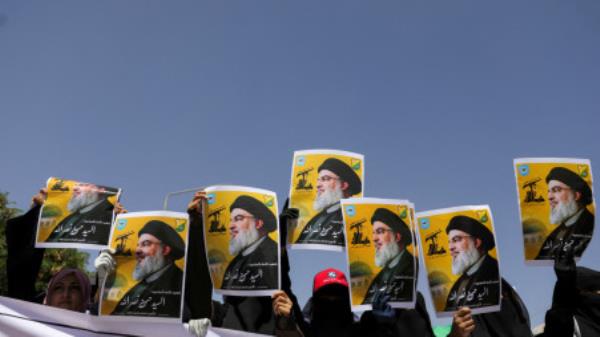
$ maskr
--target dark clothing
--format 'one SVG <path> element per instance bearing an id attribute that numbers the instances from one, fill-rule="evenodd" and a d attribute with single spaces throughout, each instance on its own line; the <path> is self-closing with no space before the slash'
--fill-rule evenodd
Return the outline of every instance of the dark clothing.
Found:
<path id="1" fill-rule="evenodd" d="M 103 199 L 100 203 L 90 210 L 84 213 L 77 211 L 64 218 L 55 228 L 46 242 L 85 243 L 91 244 L 106 245 L 108 244 L 113 216 L 114 205 L 110 203 L 107 199 Z"/>
<path id="2" fill-rule="evenodd" d="M 41 206 L 35 206 L 25 214 L 11 219 L 7 221 L 6 236 L 8 252 L 7 264 L 8 286 L 8 296 L 19 299 L 41 303 L 43 295 L 36 294 L 35 284 L 41 265 L 45 249 L 34 249 L 37 222 Z M 201 217 L 190 214 L 190 228 L 189 237 L 194 239 L 190 240 L 187 256 L 187 265 L 194 267 L 189 267 L 186 273 L 184 320 L 211 317 L 211 307 L 212 285 L 210 278 L 204 246 L 202 223 Z"/>
<path id="3" fill-rule="evenodd" d="M 273 312 L 271 297 L 267 296 L 261 297 L 224 296 L 224 305 L 215 305 L 216 309 L 211 319 L 213 326 L 236 330 L 273 335 L 276 333 L 276 328 L 279 318 L 276 317 Z M 284 241 L 280 240 L 281 257 L 280 261 L 281 265 L 281 289 L 287 293 L 293 304 L 292 313 L 292 318 L 302 330 L 306 326 L 302 319 L 301 311 L 296 297 L 291 289 L 291 280 L 289 276 L 290 265 Z M 280 218 L 280 238 L 287 238 L 287 220 L 285 215 L 287 208 L 287 200 Z"/>
<path id="4" fill-rule="evenodd" d="M 518 294 L 506 280 L 502 279 L 502 293 L 501 310 L 497 312 L 486 313 L 472 316 L 475 322 L 475 330 L 472 332 L 471 337 L 532 337 L 529 316 L 527 309 Z"/>
<path id="5" fill-rule="evenodd" d="M 591 240 L 594 227 L 594 215 L 585 207 L 582 213 L 574 224 L 570 226 L 567 226 L 563 223 L 553 230 L 544 242 L 536 259 L 553 259 L 557 249 L 563 246 L 563 242 L 574 246 L 574 255 L 579 258 Z"/>
<path id="6" fill-rule="evenodd" d="M 465 272 L 454 284 L 449 293 L 446 305 L 445 311 L 453 311 L 462 306 L 469 306 L 471 309 L 485 306 L 498 305 L 500 300 L 500 278 L 497 260 L 486 254 L 481 264 L 477 270 L 470 276 Z"/>
<path id="7" fill-rule="evenodd" d="M 189 212 L 190 222 L 186 269 L 185 278 L 185 300 L 184 321 L 191 319 L 210 318 L 212 313 L 212 286 L 205 249 L 204 233 L 202 217 L 196 212 Z"/>
<path id="8" fill-rule="evenodd" d="M 373 298 L 378 291 L 385 288 L 384 293 L 391 296 L 389 301 L 412 301 L 413 297 L 413 292 L 415 279 L 414 256 L 405 249 L 396 265 L 392 267 L 385 266 L 377 275 L 371 283 L 364 299 L 363 304 L 368 304 L 373 302 Z"/>
<path id="9" fill-rule="evenodd" d="M 600 273 L 584 267 L 577 267 L 576 271 L 574 270 L 566 277 L 558 278 L 554 290 L 552 306 L 546 313 L 545 320 L 545 327 L 543 337 L 572 337 L 577 327 L 581 337 L 595 337 L 600 336 L 600 295 L 593 292 L 600 290 Z M 589 280 L 591 280 L 596 284 L 590 284 Z"/>
<path id="10" fill-rule="evenodd" d="M 249 290 L 272 289 L 278 289 L 278 260 L 277 256 L 278 248 L 276 243 L 269 236 L 265 236 L 256 248 L 252 252 L 245 256 L 243 255 L 244 251 L 240 252 L 229 264 L 224 274 L 222 289 L 235 290 Z"/>
<path id="11" fill-rule="evenodd" d="M 301 244 L 321 244 L 334 245 L 343 247 L 345 244 L 342 212 L 341 207 L 328 213 L 328 210 L 333 206 L 330 206 L 317 214 L 306 224 L 299 237 L 296 243 Z"/>
<path id="12" fill-rule="evenodd" d="M 381 318 L 377 316 L 371 311 L 366 311 L 361 318 L 361 329 L 363 332 L 362 336 L 377 337 L 394 337 L 398 336 L 402 337 L 406 336 L 425 337 L 435 337 L 425 303 L 424 299 L 421 293 L 417 291 L 417 297 L 414 309 L 395 309 L 395 316 L 388 318 Z"/>
<path id="13" fill-rule="evenodd" d="M 8 220 L 6 226 L 7 262 L 8 296 L 26 301 L 41 302 L 40 296 L 36 296 L 35 284 L 41 265 L 45 249 L 34 249 L 36 232 L 36 226 L 41 207 L 36 205 L 26 213 Z"/>
<path id="14" fill-rule="evenodd" d="M 127 292 L 111 314 L 114 315 L 149 316 L 164 317 L 179 317 L 181 305 L 181 289 L 183 277 L 183 272 L 173 262 L 167 268 L 157 279 L 150 282 L 143 280 Z"/>

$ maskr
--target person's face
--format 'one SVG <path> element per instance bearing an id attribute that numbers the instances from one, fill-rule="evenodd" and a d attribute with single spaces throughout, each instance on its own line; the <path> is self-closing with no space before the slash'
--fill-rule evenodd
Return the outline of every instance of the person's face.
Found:
<path id="1" fill-rule="evenodd" d="M 146 257 L 151 256 L 155 256 L 160 249 L 161 241 L 157 239 L 154 235 L 148 233 L 144 233 L 139 237 L 137 246 L 136 251 L 136 259 L 139 264 Z M 165 254 L 169 247 L 165 246 L 163 249 L 163 254 Z"/>
<path id="2" fill-rule="evenodd" d="M 449 231 L 448 235 L 449 241 L 449 248 L 453 261 L 460 253 L 468 251 L 472 245 L 472 242 L 476 244 L 479 239 L 476 239 L 464 231 L 454 229 Z"/>
<path id="3" fill-rule="evenodd" d="M 255 226 L 258 230 L 262 222 L 261 220 L 257 221 L 254 216 L 250 213 L 240 208 L 236 208 L 231 211 L 229 228 L 230 232 L 230 238 L 234 240 L 240 232 L 246 232 L 250 230 L 251 226 Z"/>
<path id="4" fill-rule="evenodd" d="M 340 178 L 336 174 L 328 170 L 324 169 L 319 172 L 317 183 L 317 194 L 320 195 L 324 192 L 333 190 L 337 188 L 341 183 Z"/>
<path id="5" fill-rule="evenodd" d="M 79 311 L 83 303 L 83 292 L 80 283 L 74 274 L 70 274 L 54 284 L 51 290 L 50 288 L 51 295 L 48 302 L 48 305 L 69 310 Z"/>
<path id="6" fill-rule="evenodd" d="M 560 204 L 564 204 L 569 202 L 578 195 L 567 185 L 559 181 L 555 180 L 550 180 L 548 184 L 548 198 L 551 209 L 553 209 Z"/>
<path id="7" fill-rule="evenodd" d="M 73 197 L 77 197 L 81 195 L 88 195 L 94 193 L 98 193 L 99 189 L 96 185 L 87 183 L 77 183 L 73 188 L 72 195 L 73 193 Z"/>
<path id="8" fill-rule="evenodd" d="M 389 226 L 384 223 L 376 220 L 373 224 L 373 240 L 376 250 L 379 250 L 387 244 L 399 242 L 400 238 L 400 233 L 394 233 Z"/>

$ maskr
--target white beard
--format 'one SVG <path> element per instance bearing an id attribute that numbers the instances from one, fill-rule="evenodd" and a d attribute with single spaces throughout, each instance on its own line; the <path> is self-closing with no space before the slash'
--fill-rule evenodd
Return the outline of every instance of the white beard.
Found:
<path id="1" fill-rule="evenodd" d="M 551 209 L 550 219 L 550 223 L 555 224 L 560 224 L 562 223 L 574 215 L 579 209 L 578 205 L 574 198 L 570 196 L 569 201 L 565 202 L 559 202 L 557 206 L 553 209 Z"/>
<path id="2" fill-rule="evenodd" d="M 313 203 L 313 207 L 316 211 L 320 211 L 331 205 L 332 205 L 340 201 L 343 197 L 343 192 L 340 186 L 336 186 L 333 190 L 326 190 L 322 193 L 316 197 Z"/>
<path id="3" fill-rule="evenodd" d="M 99 197 L 98 193 L 92 192 L 86 192 L 88 193 L 83 193 L 77 196 L 73 195 L 69 201 L 67 208 L 71 213 L 75 212 L 81 209 L 98 201 Z"/>
<path id="4" fill-rule="evenodd" d="M 481 256 L 480 252 L 475 248 L 472 242 L 468 245 L 470 246 L 467 251 L 460 252 L 452 262 L 452 273 L 455 275 L 461 275 L 470 267 L 478 261 Z"/>
<path id="5" fill-rule="evenodd" d="M 159 270 L 165 266 L 166 260 L 162 253 L 163 251 L 162 247 L 159 247 L 155 255 L 153 256 L 146 256 L 142 261 L 137 263 L 135 269 L 133 273 L 133 278 L 138 281 L 140 281 L 144 279 L 148 276 Z"/>
<path id="6" fill-rule="evenodd" d="M 392 243 L 385 244 L 379 249 L 375 253 L 375 262 L 376 266 L 380 267 L 384 267 L 388 262 L 397 256 L 400 252 L 398 245 L 394 242 L 390 242 Z"/>
<path id="7" fill-rule="evenodd" d="M 259 239 L 259 233 L 254 224 L 247 230 L 239 231 L 235 237 L 230 240 L 229 245 L 229 251 L 231 255 L 236 255 L 244 249 Z"/>

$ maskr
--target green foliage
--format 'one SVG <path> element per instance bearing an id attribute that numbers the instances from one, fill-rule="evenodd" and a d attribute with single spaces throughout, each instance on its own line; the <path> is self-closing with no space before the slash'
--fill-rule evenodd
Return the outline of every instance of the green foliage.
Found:
<path id="1" fill-rule="evenodd" d="M 36 284 L 36 291 L 45 291 L 47 285 L 51 277 L 60 270 L 65 267 L 76 268 L 84 270 L 85 263 L 90 255 L 85 252 L 81 252 L 75 249 L 46 249 Z"/>
<path id="2" fill-rule="evenodd" d="M 79 251 L 75 249 L 46 249 L 36 285 L 37 291 L 44 291 L 52 275 L 64 267 L 77 268 L 83 270 L 89 255 L 88 253 Z M 7 220 L 19 214 L 20 210 L 13 207 L 14 203 L 8 200 L 8 193 L 4 192 L 0 192 L 0 296 L 5 295 L 7 291 L 6 258 L 7 254 L 5 232 Z"/>
<path id="3" fill-rule="evenodd" d="M 6 239 L 5 237 L 6 221 L 17 214 L 18 214 L 19 210 L 15 208 L 11 207 L 14 203 L 10 202 L 8 198 L 8 193 L 0 192 L 0 295 L 5 295 L 7 291 L 6 259 L 7 255 Z"/>

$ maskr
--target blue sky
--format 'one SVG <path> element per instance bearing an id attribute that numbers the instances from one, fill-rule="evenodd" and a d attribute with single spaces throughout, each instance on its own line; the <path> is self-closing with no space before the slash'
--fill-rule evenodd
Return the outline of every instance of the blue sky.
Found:
<path id="1" fill-rule="evenodd" d="M 600 61 L 600 3 L 592 0 L 566 2 L 549 0 L 487 2 L 483 1 L 215 1 L 22 1 L 6 0 L 0 3 L 0 105 L 4 154 L 0 171 L 0 189 L 9 192 L 19 207 L 26 208 L 30 197 L 51 175 L 123 187 L 123 202 L 130 211 L 159 209 L 166 192 L 192 187 L 223 183 L 253 186 L 277 191 L 281 203 L 288 192 L 293 150 L 315 148 L 333 148 L 366 154 L 366 196 L 411 199 L 419 211 L 468 204 L 490 204 L 496 224 L 502 272 L 524 298 L 535 325 L 541 322 L 550 302 L 554 278 L 551 268 L 524 267 L 512 159 L 525 156 L 581 157 L 599 161 Z M 344 255 L 324 252 L 292 252 L 293 288 L 303 303 L 310 295 L 312 275 L 328 266 L 342 268 Z M 600 242 L 596 236 L 581 263 L 599 270 Z M 423 273 L 419 285 L 431 307 Z M 184 200 L 174 200 L 174 206 L 182 207 Z M 432 317 L 438 325 L 449 321 Z"/>

